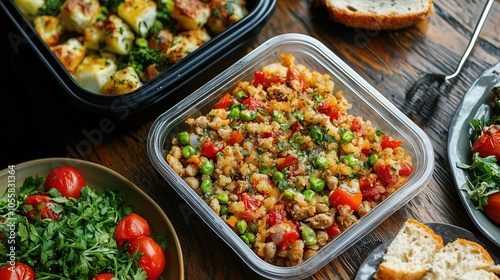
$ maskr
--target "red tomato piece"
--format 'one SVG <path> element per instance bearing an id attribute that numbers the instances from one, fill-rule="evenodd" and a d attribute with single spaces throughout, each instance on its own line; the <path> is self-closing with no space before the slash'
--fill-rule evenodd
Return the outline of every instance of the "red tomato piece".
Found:
<path id="1" fill-rule="evenodd" d="M 233 102 L 233 100 L 232 96 L 228 93 L 224 95 L 219 102 L 215 105 L 215 109 L 225 109 L 229 107 Z"/>
<path id="2" fill-rule="evenodd" d="M 255 110 L 258 108 L 262 108 L 264 107 L 262 103 L 262 102 L 259 101 L 252 97 L 248 97 L 241 103 L 246 106 L 247 106 L 247 109 L 250 110 Z"/>
<path id="3" fill-rule="evenodd" d="M 142 235 L 150 235 L 150 228 L 148 223 L 146 219 L 135 213 L 130 213 L 130 214 L 121 219 L 118 223 L 115 230 L 114 237 L 117 243 L 117 245 L 120 249 L 123 246 L 125 242 L 129 243 L 137 238 Z"/>
<path id="4" fill-rule="evenodd" d="M 80 196 L 81 188 L 86 185 L 84 178 L 80 171 L 73 167 L 69 166 L 62 166 L 54 169 L 48 174 L 44 183 L 44 190 L 48 191 L 53 188 L 57 189 L 61 194 L 63 196 L 69 198 L 79 198 Z"/>
<path id="5" fill-rule="evenodd" d="M 264 85 L 265 81 L 265 73 L 261 71 L 257 70 L 255 71 L 254 72 L 254 79 L 253 84 L 256 88 L 259 85 Z"/>
<path id="6" fill-rule="evenodd" d="M 364 199 L 368 201 L 379 201 L 382 199 L 382 195 L 386 193 L 386 189 L 379 183 L 377 183 L 377 177 L 375 176 L 364 176 L 359 179 L 359 184 L 363 199 Z"/>
<path id="7" fill-rule="evenodd" d="M 281 245 L 281 249 L 284 250 L 286 249 L 297 240 L 299 239 L 299 233 L 294 230 L 290 230 L 292 231 L 287 232 L 283 235 L 283 239 Z"/>
<path id="8" fill-rule="evenodd" d="M 127 247 L 127 252 L 131 255 L 137 251 L 142 255 L 138 261 L 141 268 L 146 272 L 148 280 L 158 279 L 161 275 L 165 267 L 166 262 L 165 257 L 163 250 L 155 240 L 149 236 L 141 235 L 130 243 L 128 249 Z"/>
<path id="9" fill-rule="evenodd" d="M 487 205 L 483 207 L 483 209 L 485 213 L 491 220 L 500 225 L 500 193 L 495 193 L 488 196 L 488 203 Z"/>
<path id="10" fill-rule="evenodd" d="M 332 121 L 337 120 L 340 116 L 340 112 L 336 107 L 329 103 L 323 102 L 319 104 L 318 105 L 316 108 L 317 111 L 326 115 L 329 116 L 330 120 Z"/>
<path id="11" fill-rule="evenodd" d="M 230 135 L 226 140 L 227 144 L 232 145 L 236 144 L 240 144 L 243 142 L 244 138 L 241 132 L 237 131 L 232 131 Z"/>
<path id="12" fill-rule="evenodd" d="M 387 185 L 395 185 L 398 181 L 398 173 L 396 169 L 395 169 L 390 165 L 385 164 L 381 164 L 376 166 L 375 169 L 377 176 L 380 181 L 384 186 Z"/>
<path id="13" fill-rule="evenodd" d="M 210 159 L 214 159 L 217 155 L 217 154 L 220 150 L 220 148 L 215 145 L 215 143 L 209 140 L 205 141 L 204 142 L 202 145 L 201 153 L 205 156 Z"/>
<path id="14" fill-rule="evenodd" d="M 33 223 L 36 219 L 36 217 L 40 217 L 42 219 L 46 219 L 48 218 L 57 221 L 61 218 L 61 214 L 56 213 L 53 209 L 59 205 L 53 201 L 51 197 L 45 194 L 35 194 L 27 197 L 22 206 L 23 212 L 25 208 L 30 207 L 31 209 L 27 212 L 24 213 L 30 223 Z"/>
<path id="15" fill-rule="evenodd" d="M 115 278 L 115 275 L 111 273 L 103 273 L 98 275 L 97 275 L 92 278 L 92 280 L 111 280 L 114 276 Z"/>
<path id="16" fill-rule="evenodd" d="M 495 125 L 491 125 L 487 130 L 482 133 L 480 137 L 473 145 L 471 149 L 472 152 L 478 152 L 481 157 L 486 157 L 492 155 L 496 157 L 500 162 L 500 129 Z"/>
<path id="17" fill-rule="evenodd" d="M 283 222 L 285 215 L 286 217 L 286 213 L 283 209 L 280 209 L 276 210 L 272 210 L 268 212 L 268 218 L 267 222 L 272 226 L 279 223 Z"/>
<path id="18" fill-rule="evenodd" d="M 297 165 L 298 163 L 298 159 L 296 156 L 290 155 L 286 155 L 285 158 L 280 159 L 279 158 L 277 162 L 278 162 L 277 170 L 281 171 L 283 169 L 288 167 Z"/>
<path id="19" fill-rule="evenodd" d="M 346 205 L 350 206 L 351 210 L 356 211 L 357 211 L 362 201 L 362 195 L 361 191 L 353 192 L 351 192 L 347 190 L 342 188 L 338 188 L 331 193 L 329 199 L 330 205 L 335 208 L 342 205 Z"/>
<path id="20" fill-rule="evenodd" d="M 404 162 L 401 166 L 398 172 L 400 176 L 410 176 L 414 169 L 414 168 L 410 163 L 406 162 Z"/>
<path id="21" fill-rule="evenodd" d="M 398 147 L 402 144 L 402 140 L 400 139 L 392 139 L 391 137 L 384 134 L 382 137 L 381 148 L 383 149 L 387 148 L 391 148 L 393 149 Z"/>
<path id="22" fill-rule="evenodd" d="M 0 269 L 0 279 L 5 280 L 35 280 L 35 273 L 33 269 L 29 266 L 26 264 L 19 262 L 15 262 L 14 265 L 9 264 L 9 263 L 4 266 Z"/>
<path id="23" fill-rule="evenodd" d="M 328 236 L 332 237 L 337 235 L 341 233 L 341 231 L 337 224 L 333 224 L 333 225 L 329 227 L 326 231 L 328 235 Z"/>

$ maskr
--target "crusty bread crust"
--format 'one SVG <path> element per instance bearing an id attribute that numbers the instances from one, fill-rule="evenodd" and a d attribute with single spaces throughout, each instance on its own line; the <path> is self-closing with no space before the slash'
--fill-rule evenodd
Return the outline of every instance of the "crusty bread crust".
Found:
<path id="1" fill-rule="evenodd" d="M 414 25 L 430 16 L 433 10 L 433 5 L 432 0 L 422 0 L 423 5 L 422 8 L 410 10 L 401 9 L 389 11 L 387 10 L 382 11 L 363 9 L 356 9 L 357 0 L 351 1 L 353 5 L 349 5 L 347 6 L 339 4 L 336 0 L 322 0 L 328 11 L 331 20 L 345 25 L 351 27 L 368 29 L 373 30 L 392 30 L 406 28 Z"/>
<path id="2" fill-rule="evenodd" d="M 398 233 L 387 249 L 374 277 L 375 280 L 404 279 L 414 280 L 421 279 L 427 274 L 427 264 L 431 261 L 434 254 L 441 249 L 444 245 L 442 237 L 434 233 L 432 229 L 412 218 L 409 218 Z M 406 255 L 409 251 L 414 251 L 410 256 Z"/>

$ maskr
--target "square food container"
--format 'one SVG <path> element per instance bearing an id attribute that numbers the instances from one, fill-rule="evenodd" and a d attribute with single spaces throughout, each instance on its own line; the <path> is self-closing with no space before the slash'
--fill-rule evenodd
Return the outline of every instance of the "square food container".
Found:
<path id="1" fill-rule="evenodd" d="M 182 86 L 195 79 L 222 58 L 229 54 L 259 32 L 273 14 L 278 0 L 246 0 L 248 14 L 235 24 L 216 36 L 189 55 L 131 93 L 115 96 L 108 96 L 93 93 L 82 88 L 72 77 L 36 32 L 33 26 L 11 0 L 0 1 L 0 15 L 8 17 L 16 27 L 21 36 L 15 35 L 16 40 L 25 40 L 39 57 L 67 93 L 72 103 L 88 112 L 110 116 L 116 116 L 125 112 L 134 113 L 145 109 L 159 102 L 172 94 L 177 93 Z"/>
<path id="2" fill-rule="evenodd" d="M 302 279 L 310 276 L 337 257 L 384 221 L 388 217 L 418 194 L 427 184 L 431 177 L 434 166 L 434 151 L 428 136 L 384 97 L 358 75 L 351 68 L 319 41 L 306 35 L 298 34 L 284 34 L 272 38 L 257 48 L 203 86 L 159 116 L 153 124 L 148 136 L 148 152 L 151 162 L 157 170 L 205 223 L 253 270 L 261 276 L 272 279 Z M 167 163 L 165 157 L 171 146 L 172 138 L 187 127 L 185 120 L 190 117 L 196 117 L 206 114 L 221 98 L 226 93 L 234 89 L 239 81 L 252 81 L 255 70 L 261 70 L 263 66 L 280 61 L 280 53 L 292 54 L 297 64 L 301 64 L 313 71 L 330 74 L 335 86 L 335 91 L 342 90 L 346 98 L 353 106 L 348 112 L 355 116 L 361 116 L 366 120 L 370 120 L 374 126 L 396 138 L 403 139 L 403 146 L 413 158 L 414 171 L 406 184 L 392 194 L 359 220 L 311 257 L 298 265 L 289 267 L 281 267 L 267 263 L 256 255 L 232 230 L 174 171 Z"/>

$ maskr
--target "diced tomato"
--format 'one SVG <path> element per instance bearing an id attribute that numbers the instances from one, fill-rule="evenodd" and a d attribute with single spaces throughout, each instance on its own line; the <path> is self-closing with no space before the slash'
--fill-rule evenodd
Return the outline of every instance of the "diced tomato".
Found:
<path id="1" fill-rule="evenodd" d="M 292 122 L 291 129 L 294 132 L 296 132 L 300 131 L 304 128 L 303 127 L 298 121 L 293 123 Z"/>
<path id="2" fill-rule="evenodd" d="M 281 249 L 284 250 L 286 249 L 297 240 L 299 239 L 299 234 L 297 231 L 293 230 L 292 230 L 288 232 L 286 232 L 283 236 L 283 240 L 281 244 Z"/>
<path id="3" fill-rule="evenodd" d="M 282 170 L 288 167 L 292 166 L 296 166 L 298 163 L 298 158 L 294 156 L 290 155 L 288 155 L 284 158 L 280 159 L 279 158 L 277 162 L 278 162 L 277 170 L 281 171 Z"/>
<path id="4" fill-rule="evenodd" d="M 229 107 L 233 102 L 233 100 L 232 96 L 228 93 L 224 95 L 219 102 L 215 105 L 215 109 L 225 109 Z"/>
<path id="5" fill-rule="evenodd" d="M 397 139 L 397 140 L 391 138 L 391 137 L 384 134 L 382 137 L 381 147 L 382 149 L 391 148 L 393 149 L 398 147 L 402 144 L 402 140 L 401 139 Z"/>
<path id="6" fill-rule="evenodd" d="M 384 164 L 380 164 L 382 165 L 376 165 L 375 168 L 376 173 L 378 178 L 383 185 L 393 185 L 397 183 L 398 181 L 398 175 L 397 170 L 390 165 Z"/>
<path id="7" fill-rule="evenodd" d="M 255 110 L 258 108 L 262 108 L 264 107 L 262 103 L 262 102 L 259 101 L 252 97 L 248 97 L 241 103 L 246 106 L 247 106 L 247 109 L 250 110 Z"/>
<path id="8" fill-rule="evenodd" d="M 281 223 L 286 215 L 286 213 L 283 209 L 280 209 L 276 210 L 272 210 L 268 212 L 267 216 L 268 220 L 267 221 L 271 226 L 276 224 Z"/>
<path id="9" fill-rule="evenodd" d="M 401 166 L 399 170 L 399 175 L 404 176 L 410 176 L 414 169 L 414 167 L 410 164 L 408 162 L 404 162 Z"/>
<path id="10" fill-rule="evenodd" d="M 363 132 L 364 130 L 363 126 L 362 126 L 361 122 L 358 118 L 354 118 L 352 121 L 351 127 L 351 131 L 356 132 Z"/>
<path id="11" fill-rule="evenodd" d="M 342 205 L 346 205 L 350 206 L 351 210 L 356 211 L 357 211 L 362 201 L 362 195 L 361 191 L 353 192 L 350 191 L 342 188 L 338 188 L 331 193 L 329 199 L 330 205 L 335 208 Z"/>
<path id="12" fill-rule="evenodd" d="M 204 142 L 202 146 L 201 153 L 205 156 L 210 159 L 214 159 L 217 155 L 218 151 L 219 153 L 221 149 L 215 145 L 215 143 L 209 140 L 208 140 Z"/>
<path id="13" fill-rule="evenodd" d="M 340 112 L 336 107 L 329 103 L 323 102 L 319 104 L 318 105 L 316 108 L 317 111 L 326 115 L 329 116 L 330 120 L 332 121 L 337 120 L 340 116 Z"/>
<path id="14" fill-rule="evenodd" d="M 328 236 L 332 237 L 337 235 L 341 233 L 341 231 L 337 224 L 333 224 L 333 225 L 329 227 L 326 231 L 328 235 Z"/>
<path id="15" fill-rule="evenodd" d="M 386 189 L 379 183 L 377 183 L 377 177 L 375 176 L 364 176 L 359 179 L 359 184 L 362 195 L 364 200 L 371 201 L 379 201 L 382 199 L 382 195 L 386 193 Z"/>
<path id="16" fill-rule="evenodd" d="M 258 85 L 262 85 L 263 89 L 266 90 L 270 85 L 275 84 L 282 83 L 284 79 L 285 78 L 278 75 L 271 75 L 267 76 L 264 72 L 257 70 L 254 73 L 254 79 L 253 84 L 256 88 Z"/>
<path id="17" fill-rule="evenodd" d="M 227 144 L 232 145 L 236 144 L 240 144 L 242 143 L 244 138 L 241 132 L 237 131 L 232 131 L 230 135 L 226 141 Z"/>
<path id="18" fill-rule="evenodd" d="M 472 152 L 478 152 L 481 157 L 486 157 L 492 155 L 496 157 L 500 162 L 500 130 L 497 125 L 491 125 L 486 131 L 482 133 L 478 140 L 474 143 L 471 149 Z"/>
<path id="19" fill-rule="evenodd" d="M 259 205 L 258 201 L 254 197 L 247 193 L 243 193 L 241 196 L 242 202 L 243 200 L 246 209 L 249 210 L 255 211 L 259 206 Z"/>

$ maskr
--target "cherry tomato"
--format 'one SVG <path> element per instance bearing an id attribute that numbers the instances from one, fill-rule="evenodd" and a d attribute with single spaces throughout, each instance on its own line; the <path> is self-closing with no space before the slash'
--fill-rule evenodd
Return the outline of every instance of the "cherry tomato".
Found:
<path id="1" fill-rule="evenodd" d="M 13 266 L 7 263 L 4 267 L 0 268 L 0 279 L 5 280 L 35 280 L 35 273 L 33 269 L 29 266 L 23 263 L 19 262 L 15 262 Z"/>
<path id="2" fill-rule="evenodd" d="M 138 237 L 142 235 L 150 235 L 150 228 L 148 222 L 144 218 L 139 215 L 134 213 L 130 213 L 130 214 L 121 219 L 118 223 L 115 230 L 114 237 L 116 241 L 119 248 L 121 248 L 125 242 L 129 243 Z"/>
<path id="3" fill-rule="evenodd" d="M 97 275 L 92 278 L 92 280 L 111 280 L 114 276 L 115 278 L 115 275 L 111 273 L 102 273 L 98 275 Z"/>
<path id="4" fill-rule="evenodd" d="M 59 205 L 53 201 L 51 197 L 45 194 L 35 194 L 27 197 L 23 204 L 22 209 L 23 213 L 25 208 L 31 208 L 26 212 L 24 214 L 30 223 L 33 223 L 35 221 L 35 217 L 39 217 L 42 219 L 46 219 L 48 218 L 57 221 L 61 218 L 61 214 L 56 213 L 55 208 Z"/>
<path id="5" fill-rule="evenodd" d="M 367 200 L 368 201 L 375 201 L 377 202 L 382 200 L 383 196 L 386 192 L 386 189 L 381 185 L 376 176 L 362 176 L 359 180 L 359 184 L 363 199 Z"/>
<path id="6" fill-rule="evenodd" d="M 488 204 L 482 208 L 487 216 L 496 223 L 500 225 L 500 193 L 495 193 L 488 196 Z"/>
<path id="7" fill-rule="evenodd" d="M 49 173 L 45 181 L 44 186 L 44 190 L 48 191 L 53 188 L 57 189 L 61 194 L 63 196 L 69 198 L 79 198 L 81 188 L 86 184 L 82 174 L 76 168 L 69 166 L 63 166 L 54 169 Z"/>
<path id="8" fill-rule="evenodd" d="M 481 157 L 486 157 L 492 155 L 496 157 L 500 162 L 500 129 L 495 125 L 491 125 L 487 130 L 482 133 L 480 137 L 473 145 L 471 149 L 472 152 L 478 152 Z"/>
<path id="9" fill-rule="evenodd" d="M 220 148 L 215 145 L 212 141 L 208 140 L 209 141 L 206 141 L 202 144 L 201 153 L 205 156 L 210 159 L 214 159 L 217 155 L 217 154 L 220 150 Z"/>
<path id="10" fill-rule="evenodd" d="M 241 103 L 244 105 L 246 105 L 247 109 L 250 110 L 255 110 L 258 108 L 263 108 L 264 106 L 261 102 L 252 97 L 248 97 Z"/>
<path id="11" fill-rule="evenodd" d="M 161 275 L 164 269 L 166 260 L 163 250 L 155 240 L 149 236 L 142 235 L 132 241 L 126 251 L 131 255 L 138 251 L 142 255 L 138 261 L 141 268 L 146 272 L 148 280 L 158 279 Z"/>
<path id="12" fill-rule="evenodd" d="M 357 211 L 362 201 L 362 195 L 361 191 L 353 192 L 351 192 L 345 189 L 341 188 L 335 190 L 330 194 L 329 201 L 331 206 L 335 208 L 342 205 L 346 205 L 350 206 L 351 210 L 356 211 Z"/>

